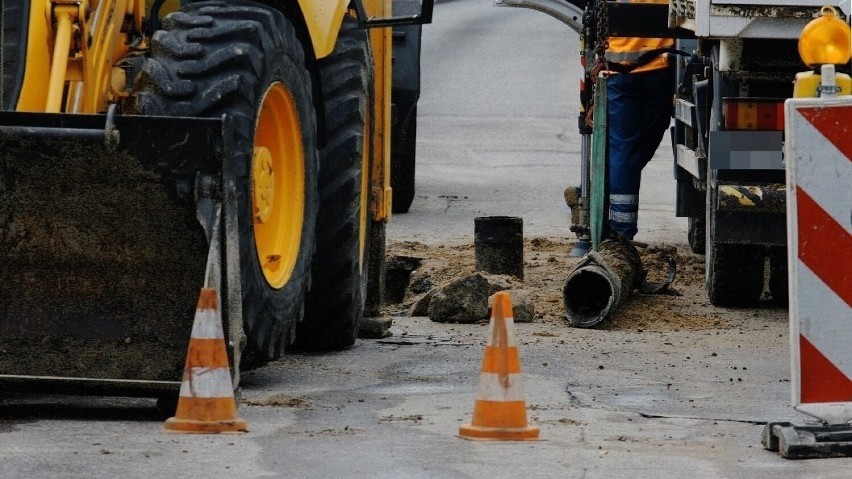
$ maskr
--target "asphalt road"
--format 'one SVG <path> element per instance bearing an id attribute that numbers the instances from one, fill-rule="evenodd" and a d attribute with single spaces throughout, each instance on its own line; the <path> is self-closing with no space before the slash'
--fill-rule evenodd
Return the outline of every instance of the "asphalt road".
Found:
<path id="1" fill-rule="evenodd" d="M 347 478 L 678 478 L 849 478 L 852 460 L 787 461 L 761 449 L 759 439 L 763 421 L 802 418 L 788 407 L 789 373 L 786 320 L 758 315 L 751 319 L 737 319 L 728 330 L 652 332 L 585 330 L 546 327 L 535 323 L 518 326 L 529 421 L 541 428 L 542 442 L 476 443 L 455 437 L 460 423 L 470 421 L 486 329 L 484 325 L 440 325 L 423 318 L 395 317 L 392 338 L 360 341 L 350 350 L 324 355 L 293 355 L 244 376 L 240 412 L 252 430 L 244 435 L 194 436 L 166 434 L 152 400 L 22 396 L 0 396 L 0 477 L 246 478 L 250 477 Z M 577 177 L 579 152 L 575 126 L 576 36 L 559 23 L 537 12 L 492 8 L 489 0 L 456 0 L 440 3 L 424 37 L 424 79 L 417 197 L 409 215 L 398 215 L 388 233 L 391 240 L 414 239 L 430 242 L 471 242 L 474 216 L 496 214 L 523 215 L 526 235 L 567 236 L 567 209 L 562 202 L 562 188 Z M 640 238 L 683 241 L 684 225 L 673 218 L 669 159 L 662 150 L 646 172 Z"/>

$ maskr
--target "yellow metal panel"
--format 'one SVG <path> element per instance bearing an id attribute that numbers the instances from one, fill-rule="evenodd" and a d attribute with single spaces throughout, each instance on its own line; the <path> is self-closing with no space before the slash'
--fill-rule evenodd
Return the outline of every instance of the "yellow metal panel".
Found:
<path id="1" fill-rule="evenodd" d="M 390 220 L 392 197 L 390 183 L 391 97 L 392 75 L 392 28 L 371 28 L 370 33 L 370 40 L 374 63 L 374 131 L 372 141 L 373 150 L 372 167 L 372 188 L 371 210 L 374 221 Z M 364 0 L 366 8 L 370 11 L 390 15 L 392 0 Z"/>
<path id="2" fill-rule="evenodd" d="M 50 75 L 51 56 L 50 49 L 53 42 L 49 40 L 52 36 L 50 27 L 47 22 L 46 14 L 49 2 L 45 0 L 33 0 L 30 4 L 29 26 L 27 36 L 28 40 L 24 78 L 20 95 L 16 109 L 20 111 L 29 111 L 38 112 L 44 110 L 48 91 L 48 79 Z"/>
<path id="3" fill-rule="evenodd" d="M 316 58 L 322 58 L 328 55 L 333 51 L 342 20 L 348 4 L 349 0 L 298 0 L 310 34 Z"/>
<path id="4" fill-rule="evenodd" d="M 81 7 L 77 5 L 59 5 L 54 10 L 56 26 L 54 34 L 54 49 L 48 88 L 48 93 L 45 110 L 50 113 L 59 113 L 61 108 L 70 49 L 72 41 L 74 23 Z"/>

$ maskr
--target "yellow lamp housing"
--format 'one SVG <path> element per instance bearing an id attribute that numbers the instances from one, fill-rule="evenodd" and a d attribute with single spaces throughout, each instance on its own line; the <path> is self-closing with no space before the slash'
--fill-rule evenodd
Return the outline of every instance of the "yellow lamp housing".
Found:
<path id="1" fill-rule="evenodd" d="M 827 64 L 841 65 L 849 62 L 852 51 L 852 35 L 849 25 L 838 17 L 836 9 L 831 6 L 822 6 L 821 11 L 821 16 L 808 23 L 801 32 L 798 45 L 799 54 L 804 63 L 811 67 Z"/>

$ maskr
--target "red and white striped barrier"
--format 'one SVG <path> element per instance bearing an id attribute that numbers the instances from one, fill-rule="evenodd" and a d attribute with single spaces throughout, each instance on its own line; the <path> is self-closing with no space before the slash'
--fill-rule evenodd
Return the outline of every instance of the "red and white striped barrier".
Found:
<path id="1" fill-rule="evenodd" d="M 787 210 L 793 405 L 797 410 L 832 424 L 844 423 L 852 419 L 852 97 L 838 97 L 829 99 L 791 99 L 786 102 L 786 138 L 785 153 L 788 195 Z"/>

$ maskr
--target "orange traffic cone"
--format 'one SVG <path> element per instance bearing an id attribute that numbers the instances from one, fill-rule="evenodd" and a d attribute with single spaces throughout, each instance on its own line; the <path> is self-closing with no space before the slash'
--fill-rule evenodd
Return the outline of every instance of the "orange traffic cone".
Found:
<path id="1" fill-rule="evenodd" d="M 514 336 L 512 309 L 510 297 L 506 292 L 500 292 L 495 295 L 488 335 L 485 348 L 481 374 L 471 423 L 462 425 L 459 430 L 459 436 L 466 439 L 479 440 L 538 440 L 539 428 L 527 424 L 526 407 L 521 377 L 520 359 Z"/>
<path id="2" fill-rule="evenodd" d="M 168 432 L 197 433 L 241 432 L 248 430 L 247 422 L 243 419 L 236 417 L 236 404 L 234 396 L 220 310 L 215 289 L 203 288 L 200 294 L 193 325 L 177 408 L 175 416 L 166 421 L 164 427 Z"/>

